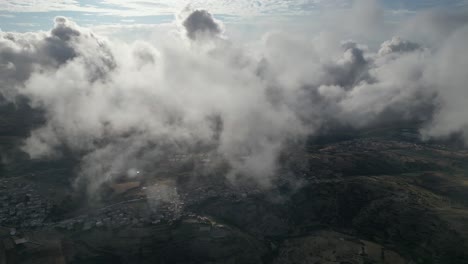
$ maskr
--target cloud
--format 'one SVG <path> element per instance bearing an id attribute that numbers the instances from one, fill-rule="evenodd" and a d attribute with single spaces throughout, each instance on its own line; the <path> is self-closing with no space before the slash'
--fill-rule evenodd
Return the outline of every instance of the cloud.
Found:
<path id="1" fill-rule="evenodd" d="M 10 97 L 16 94 L 15 86 L 27 80 L 31 75 L 39 70 L 46 71 L 57 69 L 62 65 L 78 56 L 83 60 L 87 62 L 89 67 L 93 68 L 89 73 L 89 78 L 96 78 L 96 74 L 102 74 L 105 68 L 113 67 L 113 59 L 104 42 L 94 36 L 90 31 L 80 28 L 74 23 L 63 17 L 56 17 L 54 28 L 48 33 L 30 33 L 20 34 L 16 33 L 0 32 L 0 50 L 1 66 L 4 70 L 0 72 L 0 79 L 3 89 L 0 91 L 4 97 Z M 99 53 L 89 57 L 89 52 L 85 49 L 96 49 Z"/>
<path id="2" fill-rule="evenodd" d="M 449 37 L 456 31 L 466 26 L 468 22 L 468 15 L 466 9 L 461 8 L 459 9 L 433 9 L 420 12 L 417 16 L 411 17 L 399 30 L 398 35 L 416 40 L 424 43 L 428 46 L 436 46 L 441 42 L 439 41 Z"/>
<path id="3" fill-rule="evenodd" d="M 411 42 L 400 39 L 402 38 L 397 37 L 393 37 L 392 39 L 383 43 L 382 44 L 380 49 L 377 53 L 382 56 L 397 52 L 399 53 L 404 52 L 411 52 L 420 48 L 420 46 L 416 43 Z"/>
<path id="4" fill-rule="evenodd" d="M 205 10 L 195 10 L 191 12 L 183 19 L 182 24 L 185 29 L 188 38 L 195 40 L 200 38 L 209 37 L 207 38 L 219 37 L 222 33 L 222 26 L 220 21 L 215 21 L 212 15 Z"/>
<path id="5" fill-rule="evenodd" d="M 25 33 L 0 33 L 1 91 L 11 99 L 17 96 L 28 98 L 31 106 L 44 112 L 46 121 L 42 126 L 32 131 L 23 148 L 33 158 L 56 157 L 65 149 L 80 157 L 80 170 L 77 184 L 84 184 L 92 194 L 104 183 L 134 168 L 143 171 L 152 171 L 181 155 L 198 160 L 197 166 L 204 170 L 223 169 L 219 176 L 234 182 L 247 182 L 269 188 L 277 175 L 278 155 L 290 142 L 299 142 L 309 136 L 344 127 L 358 129 L 402 122 L 412 122 L 419 125 L 424 136 L 440 138 L 456 133 L 467 134 L 466 80 L 466 59 L 464 48 L 466 41 L 466 27 L 461 27 L 450 35 L 439 39 L 439 45 L 429 47 L 399 38 L 392 38 L 375 51 L 353 41 L 340 42 L 324 34 L 310 37 L 306 34 L 269 33 L 255 45 L 246 46 L 237 44 L 225 37 L 221 38 L 222 26 L 205 10 L 194 10 L 179 19 L 181 30 L 188 38 L 177 34 L 157 44 L 140 41 L 129 43 L 107 40 L 63 17 L 56 18 L 54 28 L 49 32 Z M 200 34 L 216 41 L 200 41 Z M 210 163 L 200 162 L 208 156 L 212 158 Z"/>
<path id="6" fill-rule="evenodd" d="M 468 108 L 466 101 L 468 98 L 468 92 L 466 85 L 468 78 L 466 74 L 466 67 L 468 67 L 468 57 L 464 43 L 468 42 L 468 25 L 455 31 L 451 36 L 447 38 L 445 45 L 442 46 L 428 64 L 428 69 L 424 76 L 426 82 L 430 84 L 438 91 L 439 102 L 437 106 L 438 110 L 432 120 L 423 130 L 423 135 L 427 137 L 448 137 L 453 134 L 458 133 L 462 134 L 466 142 L 468 142 L 468 119 L 466 115 Z"/>
<path id="7" fill-rule="evenodd" d="M 64 17 L 56 17 L 55 20 L 55 27 L 51 30 L 51 35 L 63 41 L 69 41 L 72 37 L 76 37 L 80 36 L 80 31 L 77 29 L 75 24 L 69 21 Z"/>

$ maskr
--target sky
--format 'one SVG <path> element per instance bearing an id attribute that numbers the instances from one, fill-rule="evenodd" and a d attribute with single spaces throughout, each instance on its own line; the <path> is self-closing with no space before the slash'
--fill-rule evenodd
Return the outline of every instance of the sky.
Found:
<path id="1" fill-rule="evenodd" d="M 352 5 L 352 0 L 229 0 L 141 0 L 137 1 L 117 0 L 1 0 L 0 5 L 0 29 L 4 31 L 24 32 L 42 30 L 49 30 L 52 26 L 54 16 L 65 16 L 82 26 L 91 28 L 95 27 L 103 33 L 115 33 L 116 29 L 129 31 L 140 28 L 170 23 L 174 20 L 174 15 L 188 5 L 194 8 L 200 8 L 208 10 L 218 19 L 227 24 L 235 24 L 234 30 L 246 31 L 253 25 L 261 24 L 266 20 L 271 25 L 271 20 L 286 21 L 290 24 L 298 23 L 305 24 L 304 19 L 318 23 L 323 14 L 327 12 L 350 9 Z M 392 19 L 398 20 L 402 17 L 410 16 L 420 11 L 437 8 L 455 9 L 466 8 L 468 4 L 468 0 L 382 0 L 380 4 L 385 10 L 386 15 Z"/>

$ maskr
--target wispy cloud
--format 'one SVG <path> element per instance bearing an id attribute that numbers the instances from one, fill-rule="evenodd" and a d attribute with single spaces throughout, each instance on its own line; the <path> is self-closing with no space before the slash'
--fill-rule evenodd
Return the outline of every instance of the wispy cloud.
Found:
<path id="1" fill-rule="evenodd" d="M 260 27 L 260 24 L 276 24 L 280 26 L 301 24 L 301 27 L 314 27 L 319 28 L 321 22 L 328 13 L 337 16 L 350 9 L 354 2 L 365 2 L 365 0 L 132 0 L 1 0 L 0 5 L 0 22 L 4 31 L 16 31 L 23 32 L 40 29 L 45 30 L 49 28 L 51 18 L 58 15 L 64 15 L 72 18 L 76 21 L 90 27 L 113 24 L 157 24 L 166 23 L 173 19 L 174 15 L 189 5 L 194 9 L 203 9 L 208 10 L 217 18 L 228 24 L 237 24 L 251 32 L 253 27 Z M 397 23 L 414 15 L 422 10 L 443 6 L 446 9 L 461 9 L 467 7 L 467 0 L 448 0 L 444 1 L 428 0 L 401 1 L 385 0 L 377 0 L 383 8 L 381 15 L 385 15 L 386 23 Z M 28 23 L 22 25 L 17 23 Z M 359 16 L 355 19 L 360 20 Z"/>
<path id="2" fill-rule="evenodd" d="M 98 12 L 100 13 L 125 16 L 152 15 L 172 14 L 190 4 L 193 8 L 205 8 L 210 10 L 214 13 L 238 15 L 287 14 L 294 14 L 307 12 L 314 9 L 322 7 L 336 7 L 345 6 L 349 4 L 352 0 L 333 0 L 329 1 L 319 0 L 268 0 L 258 1 L 241 0 L 237 1 L 225 0 L 176 0 L 172 1 L 162 0 L 156 0 L 152 1 L 148 0 L 133 1 L 119 0 L 108 0 L 96 1 L 91 4 L 87 2 L 75 0 L 5 0 L 0 3 L 0 11 L 17 12 L 39 12 L 62 11 Z"/>
<path id="3" fill-rule="evenodd" d="M 168 1 L 160 0 L 152 1 L 146 0 L 136 1 L 114 0 L 104 0 L 101 4 L 122 8 L 121 13 L 143 12 L 145 14 L 162 14 L 173 13 L 189 5 L 195 8 L 205 8 L 210 10 L 214 13 L 222 14 L 241 15 L 239 16 L 248 15 L 279 14 L 292 14 L 303 13 L 321 7 L 327 7 L 332 6 L 337 7 L 349 4 L 351 0 L 333 0 L 329 1 L 319 0 L 259 0 L 255 1 L 241 0 L 237 1 L 225 0 L 182 0 Z"/>
<path id="4" fill-rule="evenodd" d="M 0 18 L 11 18 L 16 17 L 14 15 L 10 14 L 0 14 Z"/>
<path id="5" fill-rule="evenodd" d="M 17 12 L 39 12 L 62 11 L 73 11 L 96 12 L 101 10 L 90 5 L 84 6 L 80 5 L 79 1 L 73 0 L 4 0 L 0 2 L 0 11 Z"/>
<path id="6" fill-rule="evenodd" d="M 239 16 L 244 16 L 274 14 L 278 15 L 305 14 L 317 10 L 331 8 L 348 8 L 356 1 L 350 0 L 238 0 L 140 0 L 136 1 L 120 0 L 99 0 L 95 1 L 83 0 L 2 0 L 0 3 L 0 11 L 17 12 L 39 12 L 62 11 L 88 12 L 124 16 L 137 16 L 160 15 L 172 14 L 189 5 L 195 8 L 200 8 L 207 9 L 216 14 L 227 14 Z M 452 0 L 442 1 L 426 0 L 404 1 L 396 1 L 380 0 L 383 5 L 392 10 L 415 10 L 423 8 L 428 8 L 436 6 L 466 6 L 468 1 L 464 0 Z"/>

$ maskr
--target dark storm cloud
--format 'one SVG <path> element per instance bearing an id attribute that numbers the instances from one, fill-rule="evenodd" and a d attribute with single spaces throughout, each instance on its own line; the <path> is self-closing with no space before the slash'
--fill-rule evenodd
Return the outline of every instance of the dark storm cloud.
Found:
<path id="1" fill-rule="evenodd" d="M 219 36 L 222 32 L 221 26 L 214 19 L 212 15 L 205 10 L 195 10 L 187 16 L 183 22 L 183 25 L 186 31 L 187 36 L 191 39 L 194 40 L 201 37 L 207 37 Z"/>

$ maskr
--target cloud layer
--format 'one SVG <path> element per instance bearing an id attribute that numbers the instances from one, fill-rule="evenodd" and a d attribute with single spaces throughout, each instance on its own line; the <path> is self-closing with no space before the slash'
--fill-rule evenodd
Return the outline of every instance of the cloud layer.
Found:
<path id="1" fill-rule="evenodd" d="M 80 179 L 87 182 L 90 191 L 119 174 L 133 168 L 150 171 L 159 161 L 178 154 L 209 155 L 229 164 L 228 178 L 234 181 L 239 175 L 267 187 L 275 175 L 278 153 L 288 143 L 338 127 L 360 128 L 398 122 L 414 122 L 421 125 L 422 136 L 441 138 L 460 132 L 468 143 L 468 94 L 467 55 L 464 44 L 468 42 L 468 27 L 464 21 L 449 35 L 440 37 L 432 47 L 395 37 L 382 44 L 380 50 L 369 50 L 366 46 L 351 41 L 339 42 L 324 35 L 309 37 L 279 33 L 267 33 L 257 45 L 246 46 L 234 43 L 223 36 L 223 25 L 204 10 L 193 10 L 180 16 L 181 34 L 170 39 L 158 49 L 151 43 L 137 41 L 131 44 L 106 40 L 62 17 L 56 17 L 54 28 L 49 32 L 19 34 L 0 32 L 0 84 L 2 96 L 10 100 L 25 96 L 34 108 L 44 110 L 46 123 L 31 133 L 23 148 L 33 158 L 55 157 L 65 149 L 81 157 Z"/>

